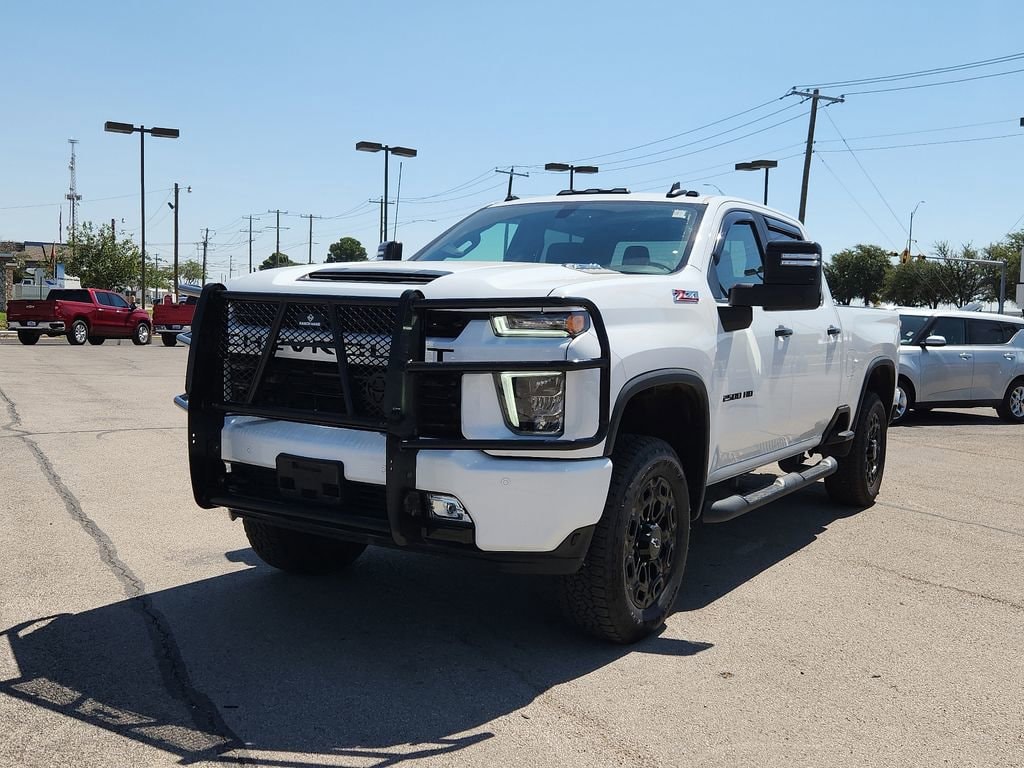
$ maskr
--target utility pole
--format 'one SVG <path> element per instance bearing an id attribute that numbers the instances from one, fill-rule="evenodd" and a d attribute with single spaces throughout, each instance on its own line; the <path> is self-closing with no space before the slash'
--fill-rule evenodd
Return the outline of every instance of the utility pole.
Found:
<path id="1" fill-rule="evenodd" d="M 785 96 L 796 95 L 812 101 L 805 154 L 799 211 L 798 217 L 801 223 L 805 222 L 806 207 L 812 154 L 817 110 L 819 100 L 824 100 L 829 103 L 841 103 L 845 101 L 844 97 L 833 97 L 821 95 L 818 88 L 810 92 L 797 90 L 793 88 Z"/>
<path id="2" fill-rule="evenodd" d="M 529 173 L 517 172 L 514 171 L 514 166 L 511 166 L 508 171 L 496 168 L 495 172 L 509 175 L 508 184 L 507 195 L 505 199 L 507 201 L 517 199 L 512 195 L 513 177 L 529 177 Z"/>
<path id="3" fill-rule="evenodd" d="M 279 208 L 274 210 L 268 210 L 267 213 L 276 213 L 276 223 L 275 227 L 277 231 L 276 234 L 276 240 L 275 253 L 280 253 L 280 231 L 282 228 L 280 224 L 280 217 L 282 213 L 288 215 L 288 211 L 281 211 Z M 288 229 L 287 225 L 284 229 Z"/>
<path id="4" fill-rule="evenodd" d="M 76 246 L 75 242 L 77 215 L 77 203 L 81 200 L 82 196 L 77 193 L 76 182 L 76 164 L 75 145 L 80 141 L 69 137 L 68 142 L 71 146 L 71 156 L 69 165 L 70 177 L 70 186 L 69 193 L 65 196 L 70 202 L 71 242 L 72 253 L 76 255 Z"/>
<path id="5" fill-rule="evenodd" d="M 387 236 L 384 230 L 385 206 L 384 197 L 379 198 L 372 198 L 368 200 L 368 202 L 378 204 L 380 205 L 381 212 L 380 217 L 381 220 L 379 234 L 379 242 L 383 242 L 387 240 Z M 387 204 L 394 204 L 392 201 Z"/>
<path id="6" fill-rule="evenodd" d="M 205 286 L 207 277 L 207 259 L 208 237 L 209 228 L 205 228 L 204 231 L 204 237 L 202 243 L 203 250 L 202 259 L 202 285 Z"/>
<path id="7" fill-rule="evenodd" d="M 249 264 L 249 274 L 253 272 L 252 254 L 253 234 L 252 223 L 254 218 L 260 221 L 259 217 L 255 217 L 249 214 L 248 219 L 249 219 L 248 232 L 248 244 L 249 248 L 248 252 Z M 243 229 L 239 231 L 245 234 L 246 230 Z"/>
<path id="8" fill-rule="evenodd" d="M 179 274 L 179 184 L 175 181 L 174 188 L 174 232 L 173 255 L 174 260 L 173 269 L 173 290 L 176 304 L 180 299 L 178 294 Z"/>
<path id="9" fill-rule="evenodd" d="M 305 218 L 309 219 L 309 246 L 308 263 L 312 265 L 312 253 L 313 219 L 319 219 L 323 217 L 310 214 L 306 215 L 300 215 L 300 218 Z"/>

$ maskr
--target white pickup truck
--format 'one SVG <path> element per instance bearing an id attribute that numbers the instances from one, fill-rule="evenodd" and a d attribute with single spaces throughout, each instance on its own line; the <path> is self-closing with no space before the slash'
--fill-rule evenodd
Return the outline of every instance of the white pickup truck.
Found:
<path id="1" fill-rule="evenodd" d="M 590 190 L 491 205 L 464 219 L 404 262 L 397 242 L 381 244 L 381 261 L 274 269 L 205 288 L 197 306 L 183 405 L 188 411 L 191 478 L 197 504 L 242 518 L 251 546 L 265 562 L 289 572 L 324 572 L 349 566 L 369 544 L 487 559 L 513 569 L 560 574 L 565 609 L 584 629 L 613 641 L 630 643 L 659 626 L 671 610 L 683 578 L 692 525 L 729 520 L 822 478 L 834 502 L 869 507 L 880 489 L 897 368 L 898 322 L 895 312 L 836 307 L 822 278 L 821 247 L 806 240 L 802 224 L 783 214 L 736 198 L 702 196 L 675 187 L 666 194 L 631 194 L 624 190 Z M 744 496 L 730 481 L 777 462 L 784 474 Z"/>

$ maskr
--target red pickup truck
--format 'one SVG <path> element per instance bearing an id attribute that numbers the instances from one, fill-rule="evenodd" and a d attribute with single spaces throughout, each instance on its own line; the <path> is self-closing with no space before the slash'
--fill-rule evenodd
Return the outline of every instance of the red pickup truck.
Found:
<path id="1" fill-rule="evenodd" d="M 175 346 L 178 334 L 191 330 L 191 325 L 197 302 L 197 296 L 189 295 L 183 297 L 180 302 L 176 304 L 167 295 L 164 302 L 154 304 L 153 311 L 153 329 L 155 333 L 160 335 L 164 346 Z"/>
<path id="2" fill-rule="evenodd" d="M 44 300 L 16 300 L 8 303 L 7 315 L 9 329 L 17 331 L 20 342 L 26 345 L 34 345 L 42 335 L 53 336 L 65 335 L 71 345 L 80 345 L 86 342 L 96 345 L 101 344 L 108 338 L 131 338 L 136 345 L 145 345 L 151 341 L 152 323 L 148 313 L 127 302 L 122 296 L 112 291 L 89 289 L 53 289 Z"/>

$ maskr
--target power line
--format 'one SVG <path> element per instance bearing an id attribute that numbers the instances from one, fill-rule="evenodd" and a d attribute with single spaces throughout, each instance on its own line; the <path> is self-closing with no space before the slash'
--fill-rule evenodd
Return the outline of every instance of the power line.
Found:
<path id="1" fill-rule="evenodd" d="M 968 128 L 981 127 L 995 125 L 1010 122 L 1016 123 L 1017 118 L 1013 117 L 999 120 L 932 128 L 881 134 L 849 137 L 849 141 L 854 141 L 881 138 L 885 138 L 947 131 Z M 839 142 L 839 139 L 831 140 L 820 140 L 816 143 L 830 143 Z"/>
<path id="2" fill-rule="evenodd" d="M 927 83 L 889 88 L 847 92 L 845 95 L 852 96 L 910 90 L 959 83 L 1004 76 L 1024 72 L 1024 68 L 1013 70 L 971 77 Z"/>
<path id="3" fill-rule="evenodd" d="M 836 180 L 846 193 L 863 213 L 886 239 L 894 249 L 897 249 L 896 244 L 886 231 L 881 227 L 864 207 L 857 196 L 855 196 L 836 173 L 819 153 L 817 157 L 829 172 Z"/>
<path id="4" fill-rule="evenodd" d="M 868 147 L 858 147 L 856 151 L 873 151 L 928 146 L 952 144 L 968 143 L 1009 138 L 1024 138 L 1024 134 L 1017 133 L 992 136 L 949 140 L 930 142 L 925 142 L 891 145 Z M 837 153 L 845 150 L 834 149 L 832 150 L 818 150 L 818 152 Z"/>
<path id="5" fill-rule="evenodd" d="M 570 162 L 576 163 L 609 157 L 613 155 L 622 154 L 651 146 L 678 138 L 718 125 L 762 108 L 779 100 L 775 98 L 720 119 L 687 130 L 673 135 L 624 149 L 576 159 Z"/>
<path id="6" fill-rule="evenodd" d="M 428 201 L 424 200 L 408 200 L 402 201 L 408 204 L 415 204 L 419 205 L 434 204 L 450 202 L 469 198 L 496 190 L 505 186 L 505 182 L 501 182 L 497 184 L 465 195 Z"/>
<path id="7" fill-rule="evenodd" d="M 1024 59 L 1024 52 L 999 57 L 943 67 L 939 67 L 911 72 L 840 81 L 800 85 L 799 88 L 856 86 L 881 82 L 891 82 L 907 79 L 923 77 L 950 72 L 964 70 L 1017 60 Z"/>
<path id="8" fill-rule="evenodd" d="M 828 111 L 824 112 L 838 135 L 839 135 L 847 149 L 865 176 L 902 230 L 909 235 L 901 220 L 897 215 L 869 174 L 838 128 Z"/>
<path id="9" fill-rule="evenodd" d="M 407 198 L 406 202 L 426 200 L 446 195 L 451 193 L 456 192 L 492 177 L 493 169 L 489 169 L 467 181 L 448 189 L 429 195 L 411 198 Z"/>
<path id="10" fill-rule="evenodd" d="M 658 164 L 691 156 L 734 143 L 746 138 L 763 133 L 767 131 L 806 116 L 809 111 L 794 116 L 749 133 L 706 147 L 677 155 L 630 165 L 605 169 L 609 172 L 627 170 L 634 168 Z"/>
<path id="11" fill-rule="evenodd" d="M 607 167 L 619 163 L 624 163 L 659 155 L 696 145 L 720 137 L 762 121 L 781 113 L 799 106 L 799 103 L 791 103 L 780 109 L 772 112 L 759 118 L 713 134 L 679 145 L 654 152 L 610 162 L 603 166 L 610 170 L 615 170 Z"/>

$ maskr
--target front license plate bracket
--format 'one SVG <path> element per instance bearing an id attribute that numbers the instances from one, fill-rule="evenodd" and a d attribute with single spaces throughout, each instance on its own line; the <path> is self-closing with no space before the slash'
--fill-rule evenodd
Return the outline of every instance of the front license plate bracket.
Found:
<path id="1" fill-rule="evenodd" d="M 338 505 L 341 501 L 341 492 L 344 475 L 342 462 L 312 459 L 286 454 L 279 454 L 276 460 L 278 490 L 282 498 L 298 500 L 305 502 Z"/>

